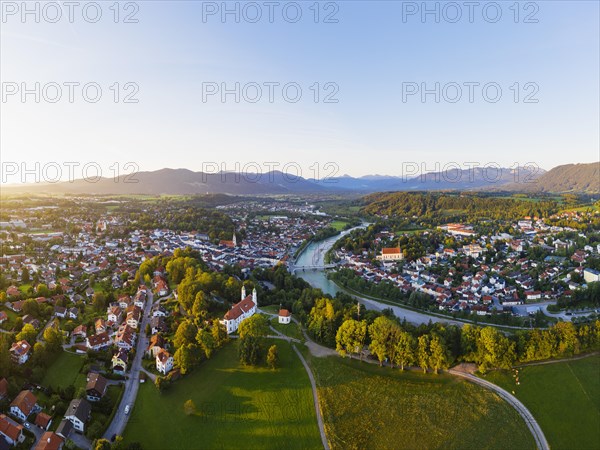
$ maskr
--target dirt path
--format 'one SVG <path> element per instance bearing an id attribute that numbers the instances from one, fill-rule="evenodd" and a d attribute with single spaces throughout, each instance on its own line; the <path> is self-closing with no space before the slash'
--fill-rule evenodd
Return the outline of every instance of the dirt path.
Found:
<path id="1" fill-rule="evenodd" d="M 600 355 L 600 352 L 594 352 L 581 355 L 575 357 L 551 360 L 540 361 L 536 362 L 531 362 L 518 365 L 513 367 L 518 368 L 532 366 L 552 364 L 563 362 L 569 362 L 583 359 L 594 356 Z"/>

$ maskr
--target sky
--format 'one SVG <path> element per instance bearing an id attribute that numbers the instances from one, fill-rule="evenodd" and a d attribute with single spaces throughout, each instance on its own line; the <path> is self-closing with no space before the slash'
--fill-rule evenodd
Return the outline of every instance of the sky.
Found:
<path id="1" fill-rule="evenodd" d="M 0 78 L 3 86 L 0 108 L 0 154 L 3 183 L 43 181 L 99 175 L 105 176 L 168 167 L 213 172 L 219 169 L 264 172 L 273 168 L 316 179 L 345 174 L 360 176 L 371 174 L 400 175 L 415 164 L 424 171 L 477 164 L 510 167 L 532 163 L 547 170 L 559 164 L 600 161 L 599 1 L 477 2 L 471 11 L 468 2 L 427 2 L 424 7 L 433 12 L 423 15 L 423 2 L 380 1 L 298 2 L 241 2 L 149 1 L 127 2 L 80 2 L 71 10 L 54 2 L 27 2 L 30 13 L 23 15 L 23 3 L 3 1 L 0 35 Z"/>

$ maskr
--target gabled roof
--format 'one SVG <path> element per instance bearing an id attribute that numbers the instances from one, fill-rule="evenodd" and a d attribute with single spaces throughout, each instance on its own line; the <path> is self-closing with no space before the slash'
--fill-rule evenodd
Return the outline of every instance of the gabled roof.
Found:
<path id="1" fill-rule="evenodd" d="M 4 414 L 0 414 L 0 433 L 8 437 L 14 441 L 16 441 L 21 433 L 23 429 L 22 425 L 18 424 Z"/>
<path id="2" fill-rule="evenodd" d="M 87 400 L 83 399 L 73 399 L 70 403 L 65 414 L 65 417 L 69 416 L 73 416 L 85 423 L 88 419 L 91 412 L 91 406 Z"/>
<path id="3" fill-rule="evenodd" d="M 107 385 L 107 380 L 101 375 L 97 373 L 88 373 L 88 381 L 86 387 L 86 391 L 94 390 L 102 394 L 105 392 Z"/>
<path id="4" fill-rule="evenodd" d="M 17 396 L 10 405 L 11 407 L 16 406 L 23 413 L 28 416 L 32 411 L 36 404 L 37 400 L 31 391 L 27 390 L 22 390 Z"/>
<path id="5" fill-rule="evenodd" d="M 62 437 L 50 431 L 46 431 L 42 436 L 38 442 L 33 448 L 33 450 L 57 450 L 60 448 L 64 441 Z"/>
<path id="6" fill-rule="evenodd" d="M 243 314 L 248 312 L 257 305 L 253 302 L 251 294 L 233 306 L 230 310 L 226 312 L 225 317 L 224 315 L 225 320 L 235 320 Z"/>

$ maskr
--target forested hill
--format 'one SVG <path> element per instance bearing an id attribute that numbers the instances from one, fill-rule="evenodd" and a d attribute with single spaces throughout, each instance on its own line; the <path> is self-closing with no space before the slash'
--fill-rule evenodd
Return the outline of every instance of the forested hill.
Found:
<path id="1" fill-rule="evenodd" d="M 563 193 L 567 192 L 596 194 L 600 193 L 600 162 L 585 164 L 570 164 L 558 166 L 543 174 L 529 183 L 524 183 L 504 185 L 498 188 L 502 190 L 534 192 L 548 192 Z"/>
<path id="2" fill-rule="evenodd" d="M 486 196 L 430 193 L 391 192 L 370 194 L 362 198 L 363 205 L 362 212 L 368 215 L 406 217 L 416 216 L 420 217 L 441 215 L 449 213 L 454 214 L 458 213 L 473 217 L 516 219 L 528 216 L 548 216 L 558 211 L 558 205 L 556 201 L 550 200 L 533 201 Z"/>

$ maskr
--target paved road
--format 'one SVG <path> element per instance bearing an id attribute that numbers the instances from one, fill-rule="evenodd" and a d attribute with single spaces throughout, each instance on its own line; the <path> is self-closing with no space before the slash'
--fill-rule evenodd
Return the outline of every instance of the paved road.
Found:
<path id="1" fill-rule="evenodd" d="M 465 378 L 470 381 L 481 386 L 494 391 L 503 399 L 509 403 L 522 417 L 533 436 L 536 443 L 537 448 L 541 450 L 551 450 L 545 436 L 541 428 L 531 413 L 518 399 L 508 392 L 496 385 L 485 380 L 479 378 L 469 373 L 454 369 L 450 369 L 448 373 Z"/>
<path id="2" fill-rule="evenodd" d="M 122 435 L 128 422 L 129 416 L 124 413 L 126 405 L 130 405 L 130 410 L 133 409 L 139 386 L 140 371 L 142 364 L 142 358 L 148 344 L 148 339 L 145 332 L 145 327 L 148 322 L 148 316 L 151 310 L 153 303 L 153 296 L 152 292 L 148 290 L 148 298 L 145 305 L 139 330 L 138 341 L 136 347 L 136 354 L 131 366 L 129 377 L 125 383 L 125 390 L 120 404 L 111 423 L 104 434 L 104 438 L 111 439 L 113 435 Z"/>

